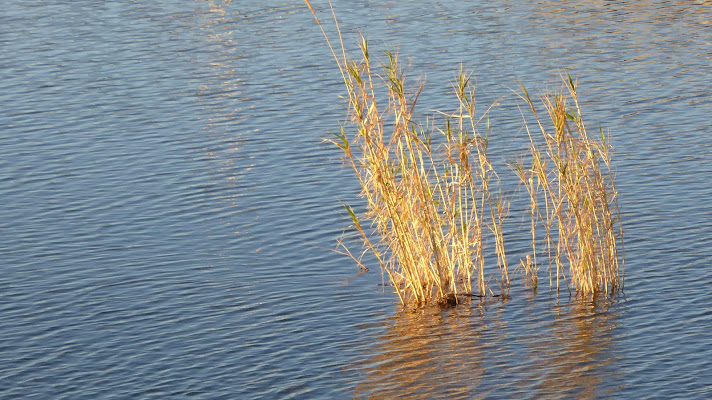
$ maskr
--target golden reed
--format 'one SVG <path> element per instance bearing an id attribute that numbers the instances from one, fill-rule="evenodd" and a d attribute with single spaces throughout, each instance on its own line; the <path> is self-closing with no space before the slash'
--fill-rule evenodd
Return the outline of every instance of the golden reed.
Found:
<path id="1" fill-rule="evenodd" d="M 397 53 L 387 51 L 385 64 L 373 68 L 367 40 L 361 36 L 359 61 L 348 58 L 333 7 L 329 4 L 342 48 L 337 53 L 309 1 L 305 0 L 324 36 L 341 73 L 348 95 L 349 123 L 329 140 L 343 150 L 345 163 L 351 167 L 360 183 L 367 206 L 366 215 L 357 215 L 350 206 L 345 206 L 364 245 L 364 252 L 354 255 L 341 239 L 338 251 L 351 257 L 364 269 L 363 258 L 367 253 L 377 260 L 403 304 L 421 305 L 434 301 L 444 304 L 456 304 L 463 295 L 485 296 L 493 293 L 485 276 L 486 243 L 493 240 L 499 276 L 493 279 L 505 290 L 509 285 L 508 264 L 503 241 L 502 225 L 510 206 L 498 189 L 499 179 L 487 154 L 488 136 L 477 128 L 490 109 L 478 115 L 475 106 L 475 90 L 470 75 L 461 67 L 454 86 L 456 105 L 453 112 L 437 112 L 442 120 L 438 125 L 432 117 L 422 127 L 413 116 L 422 84 L 408 86 L 407 76 L 399 64 Z M 556 288 L 561 278 L 571 288 L 586 294 L 602 289 L 607 291 L 618 288 L 622 268 L 618 263 L 616 238 L 621 238 L 620 220 L 610 167 L 610 144 L 589 139 L 580 116 L 574 82 L 569 79 L 566 93 L 541 97 L 555 128 L 552 134 L 545 129 L 526 90 L 521 95 L 533 112 L 544 139 L 540 145 L 530 133 L 532 168 L 525 168 L 524 161 L 511 165 L 530 194 L 531 202 L 533 252 L 522 265 L 527 276 L 536 284 L 539 254 L 548 254 L 551 268 L 556 268 Z M 536 232 L 540 222 L 545 232 L 541 246 Z M 570 273 L 563 272 L 564 258 L 570 263 Z M 566 109 L 569 97 L 576 108 Z"/>

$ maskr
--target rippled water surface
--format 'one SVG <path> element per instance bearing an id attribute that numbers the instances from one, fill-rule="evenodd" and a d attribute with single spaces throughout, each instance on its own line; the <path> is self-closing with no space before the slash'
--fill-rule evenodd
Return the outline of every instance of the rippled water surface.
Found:
<path id="1" fill-rule="evenodd" d="M 0 399 L 282 398 L 712 398 L 712 164 L 712 4 L 706 1 L 495 1 L 491 2 L 381 1 L 334 3 L 348 44 L 364 32 L 377 52 L 394 45 L 410 60 L 412 75 L 426 75 L 428 84 L 420 102 L 424 110 L 451 106 L 448 85 L 460 61 L 474 69 L 482 107 L 501 97 L 492 113 L 493 151 L 499 158 L 522 124 L 511 89 L 523 82 L 533 90 L 553 87 L 562 68 L 577 74 L 588 123 L 611 130 L 626 234 L 626 286 L 623 295 L 591 302 L 529 290 L 516 278 L 508 300 L 475 301 L 449 310 L 430 308 L 412 312 L 401 309 L 394 294 L 384 291 L 376 268 L 361 276 L 351 260 L 329 250 L 349 222 L 338 200 L 358 205 L 358 188 L 335 148 L 321 142 L 344 116 L 340 76 L 307 7 L 299 1 L 31 2 L 10 0 L 0 14 Z M 330 33 L 326 2 L 313 1 Z M 527 239 L 515 230 L 511 243 Z"/>

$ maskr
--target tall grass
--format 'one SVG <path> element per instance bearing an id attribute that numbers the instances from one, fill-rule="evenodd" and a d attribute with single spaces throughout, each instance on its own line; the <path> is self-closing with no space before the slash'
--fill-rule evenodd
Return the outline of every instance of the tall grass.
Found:
<path id="1" fill-rule="evenodd" d="M 433 300 L 457 301 L 457 294 L 473 294 L 472 281 L 477 281 L 477 293 L 483 296 L 488 288 L 485 273 L 485 237 L 490 231 L 494 241 L 503 284 L 508 284 L 508 273 L 501 226 L 507 207 L 503 199 L 493 197 L 489 185 L 497 178 L 487 154 L 488 139 L 480 133 L 477 126 L 483 115 L 477 115 L 474 99 L 474 86 L 468 74 L 462 68 L 454 85 L 456 105 L 454 112 L 442 113 L 441 127 L 427 122 L 424 127 L 415 122 L 414 111 L 422 85 L 408 86 L 408 79 L 400 65 L 397 53 L 387 51 L 385 65 L 373 68 L 367 40 L 362 37 L 359 44 L 360 61 L 348 60 L 342 47 L 341 57 L 332 49 L 342 74 L 348 95 L 350 122 L 356 133 L 349 134 L 344 126 L 331 140 L 344 152 L 344 160 L 354 171 L 367 204 L 367 212 L 361 218 L 348 206 L 348 211 L 367 251 L 377 259 L 403 303 L 423 304 Z M 362 219 L 370 221 L 368 227 L 362 224 Z M 362 255 L 353 258 L 361 263 Z"/>
<path id="2" fill-rule="evenodd" d="M 600 128 L 598 137 L 589 135 L 579 105 L 576 81 L 568 74 L 559 93 L 539 96 L 547 115 L 543 119 L 527 90 L 523 87 L 520 96 L 529 108 L 536 122 L 540 134 L 533 134 L 525 123 L 530 141 L 529 161 L 531 166 L 527 168 L 523 162 L 512 165 L 530 197 L 532 252 L 524 263 L 524 270 L 533 281 L 537 282 L 538 254 L 548 259 L 550 286 L 559 289 L 562 280 L 568 289 L 587 294 L 599 291 L 612 292 L 622 286 L 624 273 L 623 256 L 623 235 L 614 176 L 611 169 L 611 141 Z"/>
<path id="3" fill-rule="evenodd" d="M 489 137 L 478 128 L 490 109 L 478 114 L 476 109 L 475 88 L 470 75 L 461 67 L 453 84 L 454 94 L 452 111 L 439 113 L 424 122 L 416 118 L 415 111 L 422 84 L 410 84 L 395 52 L 387 51 L 383 65 L 374 66 L 367 40 L 359 38 L 359 59 L 348 59 L 335 13 L 331 12 L 339 37 L 340 49 L 334 48 L 309 1 L 305 0 L 324 36 L 342 75 L 347 94 L 349 120 L 330 141 L 342 150 L 345 163 L 353 169 L 362 189 L 361 194 L 366 202 L 366 212 L 359 216 L 350 206 L 345 206 L 364 245 L 363 253 L 353 254 L 342 240 L 342 252 L 350 256 L 365 269 L 364 256 L 369 255 L 379 263 L 402 303 L 420 305 L 433 301 L 449 304 L 458 303 L 460 295 L 493 295 L 491 282 L 506 290 L 510 282 L 502 229 L 509 208 L 508 201 L 499 194 L 499 177 L 495 172 L 487 152 Z M 562 254 L 588 269 L 574 276 L 600 278 L 596 268 L 600 259 L 610 263 L 617 249 L 608 242 L 598 241 L 576 247 L 590 238 L 567 233 L 568 226 L 576 227 L 580 232 L 603 231 L 606 221 L 617 212 L 603 206 L 615 192 L 604 186 L 601 179 L 586 180 L 589 175 L 600 174 L 592 159 L 578 157 L 607 147 L 595 147 L 587 141 L 569 141 L 565 101 L 561 96 L 554 99 L 544 97 L 557 133 L 547 147 L 563 169 L 560 178 L 554 178 L 541 158 L 550 153 L 539 151 L 532 136 L 532 158 L 539 161 L 530 170 L 521 163 L 514 168 L 530 194 L 532 201 L 531 216 L 544 220 L 547 233 L 544 251 L 554 251 L 558 277 L 567 278 L 559 269 Z M 499 277 L 486 273 L 487 244 L 493 242 Z M 536 222 L 532 219 L 532 232 L 534 263 L 524 266 L 530 276 L 536 276 L 537 245 Z M 528 102 L 547 141 L 550 136 L 545 130 L 526 91 L 522 97 Z M 572 209 L 570 216 L 562 205 L 564 201 L 587 206 Z M 606 283 L 616 271 L 607 267 L 601 274 Z M 582 119 L 573 117 L 578 132 L 585 132 Z M 585 291 L 597 289 L 593 283 L 577 286 Z M 557 243 L 552 236 L 554 231 L 561 233 Z M 579 227 L 577 213 L 585 214 Z M 563 165 L 568 156 L 574 166 Z M 603 160 L 607 167 L 610 159 L 607 155 Z"/>

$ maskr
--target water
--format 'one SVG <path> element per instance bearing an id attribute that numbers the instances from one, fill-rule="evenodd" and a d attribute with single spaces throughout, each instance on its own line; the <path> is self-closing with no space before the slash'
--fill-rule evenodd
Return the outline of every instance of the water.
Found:
<path id="1" fill-rule="evenodd" d="M 427 74 L 428 85 L 421 99 L 423 109 L 437 108 L 449 101 L 448 84 L 460 61 L 474 69 L 482 108 L 502 96 L 492 115 L 495 137 L 506 143 L 521 124 L 511 91 L 522 81 L 533 90 L 553 86 L 562 67 L 578 75 L 588 123 L 611 129 L 626 233 L 626 287 L 622 296 L 590 302 L 526 291 L 517 279 L 508 300 L 479 301 L 450 310 L 403 311 L 394 294 L 382 290 L 378 271 L 360 275 L 352 261 L 329 250 L 349 222 L 338 200 L 358 204 L 358 188 L 333 147 L 320 142 L 344 115 L 339 74 L 306 7 L 299 2 L 214 2 L 179 0 L 168 2 L 9 2 L 0 12 L 0 321 L 0 398 L 94 399 L 115 398 L 592 398 L 703 398 L 712 396 L 712 302 L 707 289 L 712 282 L 712 139 L 711 10 L 687 1 L 641 2 L 567 2 L 500 1 L 478 4 L 431 1 L 334 3 L 348 41 L 363 31 L 379 51 L 389 44 L 411 59 L 412 76 Z"/>

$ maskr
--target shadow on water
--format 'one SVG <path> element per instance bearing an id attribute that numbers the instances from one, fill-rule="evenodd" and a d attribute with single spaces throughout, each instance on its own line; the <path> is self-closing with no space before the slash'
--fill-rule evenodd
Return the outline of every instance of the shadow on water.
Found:
<path id="1" fill-rule="evenodd" d="M 622 378 L 612 365 L 616 362 L 614 338 L 622 303 L 611 299 L 557 301 L 529 296 L 525 306 L 520 301 L 494 300 L 484 302 L 476 299 L 454 308 L 441 309 L 436 306 L 416 311 L 401 310 L 387 321 L 372 347 L 369 359 L 352 367 L 362 372 L 363 379 L 356 387 L 354 396 L 358 398 L 388 399 L 393 398 L 513 398 L 548 398 L 552 397 L 593 398 L 610 395 L 622 386 Z M 507 388 L 498 384 L 503 378 L 515 383 Z"/>

